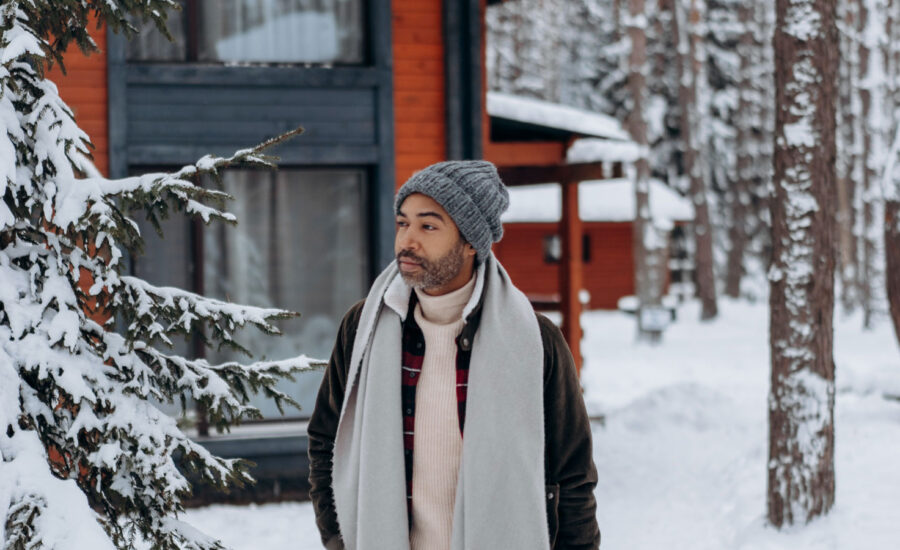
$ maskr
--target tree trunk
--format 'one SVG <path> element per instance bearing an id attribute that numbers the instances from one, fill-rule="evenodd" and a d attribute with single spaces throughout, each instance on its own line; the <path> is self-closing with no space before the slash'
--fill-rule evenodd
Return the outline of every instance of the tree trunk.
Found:
<path id="1" fill-rule="evenodd" d="M 698 296 L 702 303 L 701 319 L 711 319 L 717 316 L 717 307 L 712 247 L 712 228 L 710 223 L 705 174 L 701 153 L 702 141 L 699 125 L 700 111 L 698 107 L 698 81 L 703 61 L 701 28 L 703 7 L 702 0 L 679 0 L 674 3 L 674 16 L 675 32 L 678 43 L 679 63 L 679 100 L 681 115 L 680 131 L 684 160 L 684 169 L 690 181 L 690 194 L 695 212 L 693 231 L 695 246 L 695 271 Z"/>
<path id="2" fill-rule="evenodd" d="M 883 205 L 878 187 L 879 173 L 883 168 L 885 160 L 887 133 L 885 129 L 886 87 L 884 50 L 881 42 L 886 39 L 881 21 L 885 15 L 883 5 L 879 0 L 862 0 L 860 7 L 860 76 L 861 84 L 860 95 L 862 107 L 861 121 L 865 128 L 863 135 L 863 151 L 864 167 L 856 202 L 861 211 L 861 218 L 857 230 L 860 241 L 859 248 L 860 256 L 859 285 L 864 327 L 871 328 L 873 319 L 883 294 L 882 278 L 883 274 L 880 250 L 883 233 L 880 223 L 883 219 Z"/>
<path id="3" fill-rule="evenodd" d="M 900 183 L 894 181 L 893 197 L 885 202 L 885 238 L 887 285 L 887 292 L 890 316 L 900 346 L 900 187 Z"/>
<path id="4" fill-rule="evenodd" d="M 897 44 L 898 34 L 898 18 L 894 16 L 898 0 L 888 0 L 888 45 L 887 58 L 890 63 L 889 81 L 892 87 L 889 91 L 891 99 L 893 119 L 896 131 L 883 184 L 885 216 L 884 244 L 885 250 L 886 289 L 889 312 L 899 346 L 900 344 L 900 173 L 897 169 L 898 155 L 900 155 L 900 88 L 896 80 L 900 71 L 900 48 Z"/>
<path id="5" fill-rule="evenodd" d="M 631 44 L 629 59 L 628 87 L 632 101 L 632 109 L 628 116 L 628 126 L 632 140 L 645 152 L 634 164 L 632 178 L 634 182 L 636 204 L 632 236 L 636 293 L 639 300 L 638 321 L 638 339 L 656 341 L 661 340 L 661 332 L 654 327 L 646 327 L 644 311 L 659 305 L 661 301 L 661 283 L 659 259 L 660 239 L 652 222 L 649 203 L 649 190 L 650 168 L 647 156 L 648 145 L 647 124 L 644 111 L 646 103 L 647 86 L 645 77 L 647 64 L 646 45 L 646 23 L 644 0 L 629 0 L 629 15 L 624 25 Z"/>
<path id="6" fill-rule="evenodd" d="M 739 103 L 736 115 L 737 135 L 737 176 L 731 196 L 731 224 L 729 228 L 729 247 L 727 262 L 725 294 L 730 297 L 737 299 L 740 295 L 741 280 L 744 273 L 744 256 L 747 243 L 747 215 L 753 176 L 752 169 L 754 152 L 751 147 L 753 140 L 751 122 L 753 82 L 751 71 L 754 59 L 753 8 L 751 4 L 743 3 L 738 8 L 739 20 L 743 26 L 738 48 L 741 61 L 740 72 L 740 79 L 738 87 Z"/>
<path id="7" fill-rule="evenodd" d="M 757 67 L 754 72 L 757 91 L 755 110 L 758 114 L 755 146 L 758 152 L 754 170 L 753 207 L 753 220 L 756 224 L 753 229 L 749 243 L 761 266 L 768 270 L 772 261 L 772 225 L 770 210 L 774 149 L 775 101 L 774 88 L 774 50 L 772 43 L 775 21 L 775 10 L 773 2 L 754 2 L 755 31 L 757 35 L 754 40 L 758 49 Z"/>
<path id="8" fill-rule="evenodd" d="M 768 520 L 775 527 L 806 522 L 829 511 L 834 502 L 834 371 L 833 352 L 835 169 L 835 111 L 838 52 L 833 0 L 776 0 L 776 27 L 774 36 L 776 113 L 774 171 L 774 195 L 771 205 L 773 232 L 773 261 L 770 273 L 770 325 L 771 387 L 769 407 Z"/>
<path id="9" fill-rule="evenodd" d="M 857 213 L 853 207 L 853 198 L 862 166 L 859 157 L 858 133 L 859 103 L 857 98 L 858 52 L 857 37 L 858 0 L 847 0 L 842 6 L 842 17 L 845 31 L 840 38 L 841 55 L 839 85 L 840 100 L 839 105 L 839 122 L 837 198 L 838 270 L 841 286 L 841 302 L 845 311 L 853 310 L 857 303 L 858 284 L 857 277 L 858 272 L 856 239 L 853 233 Z"/>

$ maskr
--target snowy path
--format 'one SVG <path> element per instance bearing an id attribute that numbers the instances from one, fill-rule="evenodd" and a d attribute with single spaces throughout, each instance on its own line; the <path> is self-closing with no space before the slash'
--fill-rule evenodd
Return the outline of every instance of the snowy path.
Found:
<path id="1" fill-rule="evenodd" d="M 684 306 L 661 346 L 638 346 L 633 343 L 633 319 L 618 313 L 597 312 L 585 314 L 585 355 L 587 363 L 583 379 L 590 409 L 607 414 L 606 426 L 594 429 L 595 457 L 600 475 L 597 493 L 604 550 L 644 549 L 841 550 L 897 548 L 900 537 L 900 409 L 900 403 L 880 397 L 885 390 L 900 395 L 900 351 L 886 322 L 871 333 L 862 332 L 858 318 L 839 321 L 836 328 L 837 398 L 836 438 L 837 504 L 829 516 L 805 528 L 778 533 L 764 526 L 767 437 L 766 401 L 768 386 L 767 314 L 764 307 L 723 302 L 721 319 L 713 324 L 700 324 L 694 304 Z M 320 549 L 311 507 L 307 502 L 250 507 L 215 506 L 187 512 L 187 519 L 199 528 L 222 539 L 236 549 Z"/>

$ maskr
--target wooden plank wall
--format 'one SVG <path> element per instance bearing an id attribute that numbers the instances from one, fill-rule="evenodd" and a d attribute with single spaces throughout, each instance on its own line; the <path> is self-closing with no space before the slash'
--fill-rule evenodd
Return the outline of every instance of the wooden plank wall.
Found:
<path id="1" fill-rule="evenodd" d="M 396 184 L 398 188 L 416 171 L 436 162 L 446 160 L 446 140 L 444 55 L 442 13 L 443 7 L 442 0 L 392 0 L 392 22 L 394 78 L 395 162 Z"/>
<path id="2" fill-rule="evenodd" d="M 58 87 L 60 96 L 74 112 L 76 121 L 81 129 L 89 135 L 95 147 L 93 154 L 95 166 L 105 175 L 109 175 L 108 146 L 107 70 L 106 43 L 106 29 L 96 30 L 96 23 L 90 22 L 89 30 L 101 52 L 86 56 L 72 43 L 64 57 L 66 76 L 55 66 L 47 75 Z"/>
<path id="3" fill-rule="evenodd" d="M 592 294 L 588 309 L 616 309 L 619 297 L 634 293 L 633 263 L 631 244 L 631 222 L 584 222 L 584 231 L 590 238 L 590 260 L 584 263 L 584 287 Z M 494 252 L 507 270 L 514 283 L 525 293 L 545 296 L 559 293 L 559 264 L 546 263 L 543 259 L 543 237 L 558 233 L 558 223 L 509 223 L 504 226 L 504 238 L 494 246 Z"/>
<path id="4" fill-rule="evenodd" d="M 163 74 L 159 68 L 154 75 L 144 67 L 129 69 L 125 114 L 127 118 L 126 135 L 129 164 L 181 164 L 193 161 L 206 153 L 229 155 L 235 150 L 251 146 L 300 125 L 305 128 L 304 135 L 270 151 L 282 158 L 282 163 L 360 161 L 377 162 L 376 95 L 374 87 L 321 86 L 304 88 L 286 81 L 290 74 L 276 68 L 260 72 L 260 77 L 252 81 L 246 76 L 247 83 L 222 82 L 236 69 L 228 67 L 209 69 L 192 80 L 186 75 L 192 71 L 189 67 L 172 68 L 170 72 L 186 73 L 184 77 Z M 269 81 L 263 80 L 267 74 L 272 77 Z"/>

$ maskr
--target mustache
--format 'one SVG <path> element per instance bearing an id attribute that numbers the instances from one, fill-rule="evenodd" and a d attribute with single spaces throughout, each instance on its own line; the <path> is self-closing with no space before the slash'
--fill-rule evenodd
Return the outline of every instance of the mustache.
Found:
<path id="1" fill-rule="evenodd" d="M 407 258 L 418 263 L 424 263 L 424 258 L 419 257 L 412 252 L 408 250 L 403 250 L 396 254 L 396 258 L 398 261 L 402 258 Z"/>

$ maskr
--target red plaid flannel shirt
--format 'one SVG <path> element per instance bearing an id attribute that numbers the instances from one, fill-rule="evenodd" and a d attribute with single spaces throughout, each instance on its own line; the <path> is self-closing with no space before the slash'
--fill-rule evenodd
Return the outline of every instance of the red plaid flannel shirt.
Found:
<path id="1" fill-rule="evenodd" d="M 425 343 L 424 336 L 414 317 L 414 310 L 418 300 L 412 292 L 409 309 L 403 326 L 402 345 L 402 380 L 401 395 L 403 418 L 405 467 L 407 494 L 408 518 L 411 526 L 412 518 L 412 494 L 414 431 L 416 398 L 416 387 L 420 376 L 425 354 Z M 471 349 L 471 345 L 461 345 L 461 334 L 457 339 L 456 372 L 456 389 L 459 425 L 462 437 L 464 427 L 467 387 Z"/>

